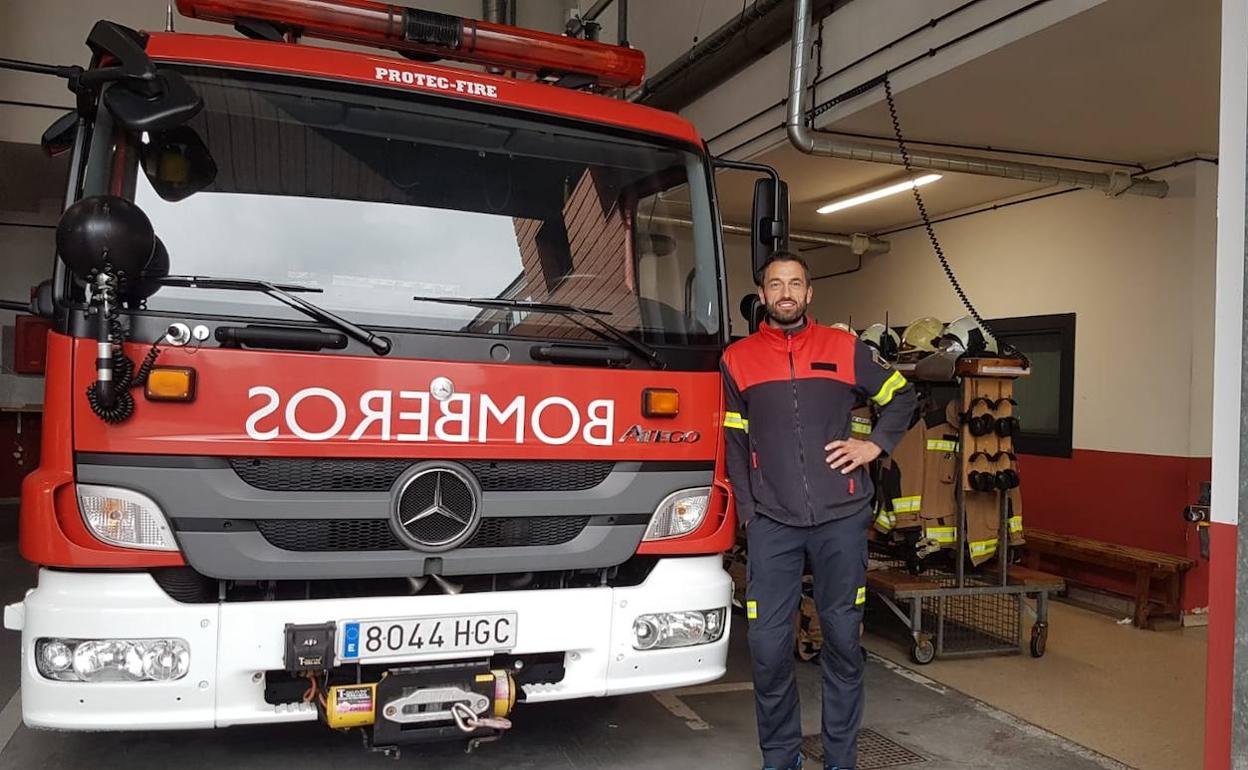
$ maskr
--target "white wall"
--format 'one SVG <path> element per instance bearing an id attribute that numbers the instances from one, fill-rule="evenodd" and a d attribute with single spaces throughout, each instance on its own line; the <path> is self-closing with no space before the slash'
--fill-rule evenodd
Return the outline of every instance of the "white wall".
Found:
<path id="1" fill-rule="evenodd" d="M 1077 317 L 1074 443 L 1076 448 L 1180 456 L 1210 455 L 1212 368 L 1211 338 L 1214 250 L 1209 232 L 1215 205 L 1216 168 L 1200 162 L 1157 175 L 1171 182 L 1171 195 L 1161 200 L 1130 196 L 1112 200 L 1097 192 L 1082 191 L 938 224 L 937 232 L 957 275 L 981 314 L 988 318 L 1075 312 Z M 813 314 L 826 324 L 852 315 L 857 327 L 883 318 L 885 311 L 896 326 L 927 314 L 948 321 L 965 314 L 943 274 L 922 228 L 891 235 L 892 252 L 867 258 L 861 272 L 816 283 Z"/>

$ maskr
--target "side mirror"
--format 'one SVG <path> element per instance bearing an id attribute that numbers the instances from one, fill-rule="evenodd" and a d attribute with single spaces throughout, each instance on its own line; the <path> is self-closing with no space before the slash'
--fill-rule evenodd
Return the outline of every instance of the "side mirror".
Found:
<path id="1" fill-rule="evenodd" d="M 82 86 L 98 88 L 108 83 L 115 84 L 104 92 L 103 104 L 125 129 L 135 133 L 159 131 L 183 124 L 201 110 L 204 102 L 179 73 L 167 70 L 158 70 L 145 51 L 146 36 L 112 22 L 99 20 L 90 32 L 87 41 L 97 61 L 109 56 L 110 64 L 85 71 L 79 80 Z"/>
<path id="2" fill-rule="evenodd" d="M 752 263 L 753 273 L 757 277 L 769 257 L 777 251 L 788 249 L 789 198 L 787 184 L 769 177 L 756 180 L 754 191 L 752 226 Z"/>
<path id="3" fill-rule="evenodd" d="M 756 293 L 750 293 L 743 297 L 740 304 L 740 311 L 744 319 L 747 321 L 749 333 L 754 334 L 762 324 L 765 314 L 765 308 L 763 304 Z"/>
<path id="4" fill-rule="evenodd" d="M 77 111 L 70 111 L 60 117 L 47 128 L 41 138 L 41 146 L 46 155 L 54 157 L 68 151 L 72 146 L 76 136 L 79 117 Z"/>
<path id="5" fill-rule="evenodd" d="M 56 314 L 53 292 L 53 282 L 48 279 L 39 283 L 32 293 L 31 304 L 31 309 L 34 315 L 48 319 L 54 318 Z"/>
<path id="6" fill-rule="evenodd" d="M 141 166 L 153 188 L 162 199 L 173 202 L 177 202 L 209 186 L 214 182 L 218 169 L 208 149 L 196 131 L 188 126 L 179 126 L 171 129 L 149 134 L 149 142 L 140 145 Z"/>
<path id="7" fill-rule="evenodd" d="M 202 99 L 190 86 L 180 74 L 169 71 L 158 71 L 155 76 L 159 92 L 154 96 L 148 96 L 127 86 L 124 82 L 108 89 L 103 96 L 104 105 L 123 127 L 134 133 L 159 131 L 184 124 L 202 109 Z"/>
<path id="8" fill-rule="evenodd" d="M 117 273 L 118 280 L 123 282 L 132 277 L 138 277 L 147 267 L 153 256 L 156 240 L 153 228 L 145 213 L 131 201 L 113 195 L 100 195 L 79 200 L 66 210 L 59 221 L 56 232 L 56 246 L 62 260 L 77 277 L 86 281 L 95 272 L 109 267 Z"/>
<path id="9" fill-rule="evenodd" d="M 168 276 L 170 268 L 170 259 L 167 249 L 159 237 L 155 237 L 153 253 L 147 264 L 122 285 L 121 296 L 132 305 L 141 303 L 157 292 L 162 286 L 161 280 Z"/>

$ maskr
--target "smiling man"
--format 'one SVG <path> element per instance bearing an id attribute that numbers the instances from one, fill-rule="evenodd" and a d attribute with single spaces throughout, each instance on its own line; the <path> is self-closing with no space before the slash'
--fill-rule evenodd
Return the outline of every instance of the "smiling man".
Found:
<path id="1" fill-rule="evenodd" d="M 813 296 L 807 264 L 796 254 L 777 251 L 762 269 L 758 293 L 767 313 L 759 331 L 727 348 L 721 364 L 725 386 L 727 463 L 739 517 L 746 528 L 748 552 L 747 611 L 760 744 L 765 769 L 802 767 L 800 715 L 794 665 L 794 617 L 799 605 L 803 567 L 809 560 L 824 643 L 821 656 L 823 678 L 822 729 L 826 769 L 843 770 L 856 766 L 855 744 L 863 708 L 863 663 L 859 634 L 865 591 L 867 540 L 873 491 L 866 466 L 883 452 L 890 452 L 905 433 L 915 405 L 914 391 L 903 377 L 851 333 L 811 322 L 805 314 Z M 865 439 L 851 438 L 851 411 L 864 399 L 879 407 L 876 425 Z"/>

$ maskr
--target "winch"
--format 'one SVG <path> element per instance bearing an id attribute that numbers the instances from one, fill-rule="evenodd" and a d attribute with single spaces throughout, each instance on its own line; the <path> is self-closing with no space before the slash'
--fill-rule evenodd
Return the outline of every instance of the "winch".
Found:
<path id="1" fill-rule="evenodd" d="M 341 684 L 329 686 L 323 705 L 325 722 L 335 730 L 372 726 L 371 737 L 366 743 L 373 750 L 390 751 L 401 745 L 448 740 L 463 737 L 469 739 L 469 750 L 482 743 L 498 739 L 512 724 L 507 718 L 516 702 L 517 684 L 509 671 L 489 668 L 486 660 L 396 668 L 386 671 L 376 683 Z"/>

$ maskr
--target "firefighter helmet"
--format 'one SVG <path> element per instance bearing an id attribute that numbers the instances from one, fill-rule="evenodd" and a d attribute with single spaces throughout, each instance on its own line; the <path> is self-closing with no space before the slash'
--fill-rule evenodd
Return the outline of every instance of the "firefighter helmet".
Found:
<path id="1" fill-rule="evenodd" d="M 861 340 L 878 351 L 882 357 L 888 360 L 894 360 L 899 350 L 901 341 L 896 332 L 882 323 L 876 323 L 866 328 L 860 336 Z"/>
<path id="2" fill-rule="evenodd" d="M 944 330 L 944 324 L 937 319 L 929 316 L 917 319 L 907 326 L 902 335 L 900 347 L 901 352 L 915 351 L 928 353 L 936 351 L 935 343 Z"/>
<path id="3" fill-rule="evenodd" d="M 958 319 L 948 325 L 940 338 L 942 345 L 958 352 L 973 356 L 999 353 L 999 347 L 997 342 L 974 318 L 967 316 Z"/>

